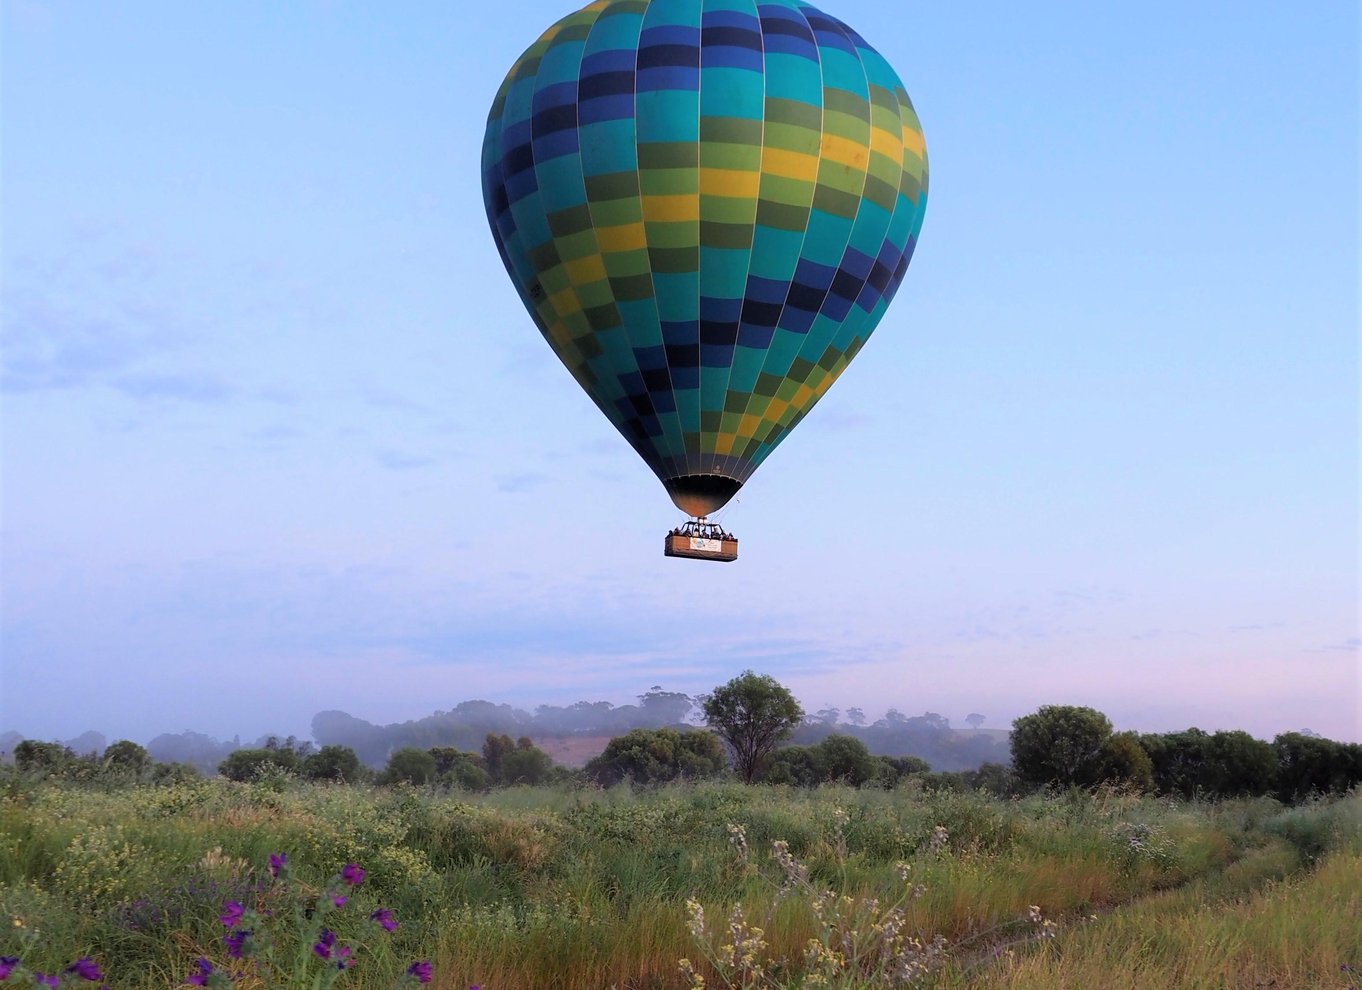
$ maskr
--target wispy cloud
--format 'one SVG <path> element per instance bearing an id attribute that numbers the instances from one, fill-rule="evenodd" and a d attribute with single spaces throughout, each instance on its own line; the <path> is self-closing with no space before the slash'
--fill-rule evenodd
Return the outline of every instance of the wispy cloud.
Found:
<path id="1" fill-rule="evenodd" d="M 542 473 L 526 472 L 498 477 L 497 482 L 498 490 L 505 493 L 520 493 L 529 492 L 539 488 L 546 484 L 552 479 Z"/>
<path id="2" fill-rule="evenodd" d="M 268 443 L 272 443 L 296 438 L 303 432 L 294 426 L 283 424 L 275 424 L 257 430 L 251 431 L 246 434 L 249 439 Z"/>
<path id="3" fill-rule="evenodd" d="M 580 453 L 590 455 L 618 456 L 621 452 L 630 449 L 620 438 L 600 438 L 585 443 L 579 444 L 577 449 Z"/>
<path id="4" fill-rule="evenodd" d="M 175 400 L 202 403 L 217 403 L 226 401 L 238 395 L 239 390 L 216 375 L 205 373 L 186 372 L 182 373 L 145 373 L 122 375 L 110 380 L 109 385 L 124 395 L 141 400 Z"/>
<path id="5" fill-rule="evenodd" d="M 395 471 L 406 471 L 413 470 L 428 466 L 437 462 L 435 457 L 388 449 L 379 451 L 375 456 L 376 461 L 385 468 Z"/>
<path id="6" fill-rule="evenodd" d="M 806 419 L 807 429 L 814 431 L 847 432 L 857 430 L 871 425 L 875 422 L 874 417 L 864 412 L 835 405 L 829 409 L 819 408 Z"/>
<path id="7" fill-rule="evenodd" d="M 1177 638 L 1192 639 L 1198 638 L 1201 634 L 1185 629 L 1174 629 L 1148 628 L 1131 634 L 1129 638 L 1134 641 L 1144 642 L 1160 640 L 1168 640 Z"/>
<path id="8" fill-rule="evenodd" d="M 436 410 L 427 404 L 413 399 L 408 395 L 373 386 L 365 386 L 362 390 L 363 401 L 369 406 L 380 409 L 406 411 L 424 416 L 444 418 L 444 414 Z"/>
<path id="9" fill-rule="evenodd" d="M 134 364 L 165 350 L 169 343 L 159 326 L 137 325 L 106 316 L 90 316 L 54 306 L 46 300 L 33 298 L 7 299 L 5 307 L 6 345 L 0 360 L 0 389 L 10 393 L 71 389 L 106 383 L 110 376 L 128 372 Z"/>
<path id="10" fill-rule="evenodd" d="M 1305 652 L 1316 653 L 1337 653 L 1341 652 L 1352 653 L 1362 651 L 1362 637 L 1351 637 L 1338 642 L 1323 645 L 1306 650 Z"/>
<path id="11" fill-rule="evenodd" d="M 0 389 L 9 394 L 104 388 L 138 401 L 224 402 L 240 391 L 216 372 L 193 367 L 192 345 L 201 332 L 194 319 L 178 314 L 162 303 L 146 301 L 141 281 L 155 264 L 147 250 L 130 248 L 100 262 L 88 261 L 78 270 L 63 260 L 44 264 L 31 260 L 10 270 L 3 306 L 6 343 L 0 362 Z M 82 243 L 72 245 L 73 254 L 80 254 Z"/>

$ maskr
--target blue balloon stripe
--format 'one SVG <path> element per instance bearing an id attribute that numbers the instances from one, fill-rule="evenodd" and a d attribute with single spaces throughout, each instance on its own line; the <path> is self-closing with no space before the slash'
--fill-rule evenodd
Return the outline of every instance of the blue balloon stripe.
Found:
<path id="1" fill-rule="evenodd" d="M 709 484 L 703 497 L 686 497 L 681 477 L 706 472 L 740 485 L 806 415 L 872 334 L 902 282 L 917 242 L 927 198 L 927 163 L 916 115 L 896 74 L 858 33 L 802 0 L 605 0 L 567 17 L 544 33 L 516 62 L 493 100 L 481 161 L 486 214 L 499 255 L 535 325 L 596 405 L 670 489 L 678 504 L 694 512 L 722 504 L 728 489 Z"/>

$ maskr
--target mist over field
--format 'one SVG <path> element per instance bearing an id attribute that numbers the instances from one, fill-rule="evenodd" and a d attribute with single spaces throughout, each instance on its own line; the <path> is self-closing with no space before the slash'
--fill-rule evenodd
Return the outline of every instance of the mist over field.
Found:
<path id="1" fill-rule="evenodd" d="M 488 733 L 530 737 L 558 762 L 579 767 L 604 748 L 609 739 L 637 728 L 677 727 L 704 724 L 697 699 L 655 686 L 627 705 L 583 701 L 564 706 L 540 705 L 531 711 L 510 705 L 476 700 L 461 703 L 448 710 L 400 723 L 378 724 L 337 709 L 314 714 L 308 733 L 267 733 L 257 737 L 236 734 L 225 739 L 191 728 L 176 732 L 148 731 L 130 740 L 146 746 L 152 759 L 166 763 L 188 763 L 209 774 L 235 749 L 261 747 L 269 743 L 316 747 L 341 746 L 353 749 L 363 764 L 380 769 L 393 751 L 406 747 L 451 747 L 477 752 Z M 985 716 L 972 712 L 953 729 L 950 719 L 936 713 L 909 716 L 892 708 L 877 718 L 854 706 L 845 712 L 831 707 L 808 712 L 791 738 L 794 743 L 814 742 L 834 733 L 860 737 L 875 754 L 918 756 L 940 771 L 972 769 L 986 762 L 1008 762 L 1007 731 L 987 728 Z M 75 736 L 44 741 L 59 742 L 78 755 L 99 754 L 115 739 L 94 728 Z M 9 759 L 16 744 L 28 737 L 20 730 L 0 728 L 0 759 Z"/>

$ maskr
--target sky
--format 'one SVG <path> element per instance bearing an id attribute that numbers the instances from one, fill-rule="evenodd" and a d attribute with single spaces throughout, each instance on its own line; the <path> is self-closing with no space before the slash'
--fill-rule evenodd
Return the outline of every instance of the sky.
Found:
<path id="1" fill-rule="evenodd" d="M 828 0 L 821 6 L 858 30 L 901 75 L 924 125 L 932 190 L 919 247 L 895 301 L 860 357 L 719 518 L 741 538 L 741 559 L 726 565 L 663 558 L 663 534 L 683 520 L 655 478 L 567 375 L 525 314 L 497 255 L 482 209 L 479 156 L 487 109 L 506 69 L 570 4 L 151 3 L 3 2 L 0 191 L 0 606 L 0 729 L 64 739 L 88 729 L 144 742 L 160 732 L 308 735 L 313 713 L 335 708 L 378 723 L 415 719 L 475 697 L 527 707 L 586 699 L 628 703 L 651 686 L 704 693 L 748 668 L 777 677 L 806 705 L 984 716 L 996 728 L 1047 703 L 1094 706 L 1122 730 L 1245 729 L 1263 738 L 1304 727 L 1338 740 L 1362 740 L 1359 610 L 1359 19 L 1354 2 L 934 5 Z"/>

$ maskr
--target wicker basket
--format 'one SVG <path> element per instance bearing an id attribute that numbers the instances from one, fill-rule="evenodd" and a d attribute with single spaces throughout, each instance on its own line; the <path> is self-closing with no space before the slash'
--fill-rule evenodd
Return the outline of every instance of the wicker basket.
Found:
<path id="1" fill-rule="evenodd" d="M 738 554 L 737 541 L 730 539 L 708 539 L 685 535 L 670 534 L 666 538 L 664 549 L 665 555 L 671 557 L 681 557 L 722 562 L 730 562 L 736 560 Z"/>

